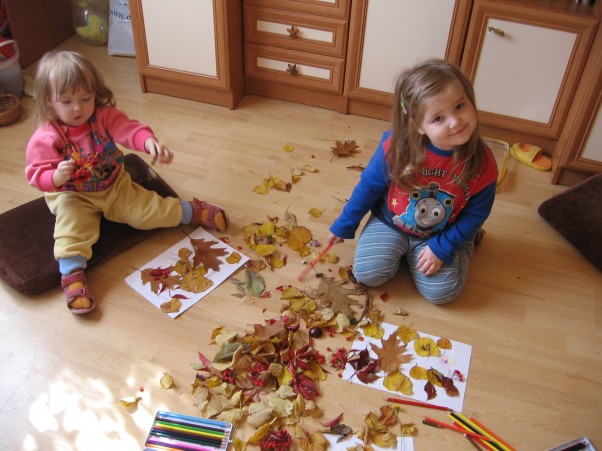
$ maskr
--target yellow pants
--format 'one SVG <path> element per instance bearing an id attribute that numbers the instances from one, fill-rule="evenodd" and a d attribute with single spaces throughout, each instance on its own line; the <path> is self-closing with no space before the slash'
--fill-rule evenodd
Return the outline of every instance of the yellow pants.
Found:
<path id="1" fill-rule="evenodd" d="M 95 192 L 82 192 L 70 191 L 46 193 L 45 198 L 48 206 L 56 218 L 54 233 L 54 255 L 56 259 L 79 256 L 89 260 L 92 255 L 92 246 L 100 238 L 100 223 L 102 216 L 111 221 L 127 224 L 137 229 L 146 230 L 162 227 L 174 227 L 181 223 L 182 209 L 180 198 L 163 198 L 155 192 L 146 189 L 131 180 L 130 174 L 122 168 L 121 172 L 109 189 Z"/>

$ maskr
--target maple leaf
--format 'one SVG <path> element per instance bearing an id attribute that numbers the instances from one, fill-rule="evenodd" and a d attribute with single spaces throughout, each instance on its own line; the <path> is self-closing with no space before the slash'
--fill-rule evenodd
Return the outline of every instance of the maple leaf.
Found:
<path id="1" fill-rule="evenodd" d="M 190 239 L 191 245 L 195 253 L 193 260 L 194 265 L 197 267 L 201 265 L 207 270 L 211 269 L 215 271 L 219 271 L 219 268 L 222 262 L 217 257 L 227 256 L 227 251 L 223 248 L 213 248 L 212 246 L 219 243 L 218 241 L 207 241 L 203 239 Z"/>
<path id="2" fill-rule="evenodd" d="M 337 140 L 334 147 L 330 147 L 333 154 L 333 159 L 338 156 L 348 156 L 352 154 L 360 152 L 361 151 L 357 150 L 359 146 L 356 144 L 355 140 L 339 141 Z"/>
<path id="3" fill-rule="evenodd" d="M 348 316 L 355 316 L 351 306 L 361 306 L 365 305 L 351 297 L 352 295 L 364 294 L 357 287 L 351 288 L 343 287 L 349 280 L 335 280 L 334 278 L 322 277 L 319 280 L 319 285 L 317 289 L 315 298 L 318 300 L 321 307 L 329 307 L 336 313 L 340 312 Z"/>
<path id="4" fill-rule="evenodd" d="M 172 289 L 180 283 L 180 276 L 176 275 L 170 275 L 174 268 L 170 267 L 164 268 L 159 267 L 157 268 L 148 268 L 141 271 L 141 278 L 143 285 L 150 282 L 150 290 L 156 294 L 160 294 L 167 289 Z"/>
<path id="5" fill-rule="evenodd" d="M 387 373 L 398 371 L 401 365 L 409 362 L 412 358 L 412 354 L 406 354 L 406 345 L 401 345 L 399 337 L 395 334 L 390 334 L 386 340 L 381 340 L 382 348 L 373 343 L 371 345 L 372 350 L 377 354 L 378 358 L 379 366 Z"/>

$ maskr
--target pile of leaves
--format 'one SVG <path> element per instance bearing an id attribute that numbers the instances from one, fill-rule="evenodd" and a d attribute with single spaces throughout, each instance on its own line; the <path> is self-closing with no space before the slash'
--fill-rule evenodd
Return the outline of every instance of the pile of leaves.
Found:
<path id="1" fill-rule="evenodd" d="M 302 258 L 307 257 L 317 252 L 316 249 L 320 247 L 321 243 L 313 238 L 311 231 L 305 226 L 298 225 L 296 216 L 287 210 L 283 218 L 275 217 L 268 217 L 268 221 L 249 224 L 242 229 L 247 244 L 259 257 L 247 263 L 247 268 L 258 272 L 267 267 L 274 269 L 283 268 L 286 264 L 287 258 L 286 254 L 282 255 L 280 248 L 286 245 L 290 250 L 299 254 Z M 323 258 L 330 263 L 337 263 L 339 259 L 336 254 L 328 252 Z"/>
<path id="2" fill-rule="evenodd" d="M 255 186 L 253 191 L 259 194 L 268 194 L 273 189 L 281 191 L 290 192 L 294 183 L 298 183 L 306 172 L 315 173 L 319 172 L 317 169 L 309 165 L 306 165 L 301 168 L 293 168 L 291 171 L 290 179 L 288 180 L 275 176 L 270 175 L 262 180 L 261 184 Z"/>
<path id="3" fill-rule="evenodd" d="M 218 345 L 219 349 L 212 360 L 199 352 L 199 362 L 193 365 L 197 375 L 193 384 L 193 395 L 201 416 L 239 424 L 244 421 L 255 430 L 247 442 L 235 438 L 234 449 L 243 450 L 247 445 L 258 446 L 264 449 L 288 449 L 293 439 L 302 450 L 326 450 L 330 444 L 322 434 L 327 433 L 338 434 L 342 440 L 354 432 L 364 443 L 362 449 L 370 450 L 370 444 L 389 447 L 397 444 L 397 435 L 389 430 L 390 426 L 398 424 L 397 411 L 389 406 L 383 406 L 379 415 L 372 412 L 366 417 L 365 424 L 354 431 L 340 422 L 342 415 L 329 422 L 321 423 L 321 430 L 306 430 L 303 418 L 321 418 L 324 414 L 317 403 L 320 393 L 320 383 L 327 378 L 326 359 L 315 347 L 313 340 L 301 325 L 299 316 L 284 316 L 267 320 L 264 324 L 253 324 L 251 330 L 240 333 L 221 327 L 212 331 L 212 343 Z M 410 432 L 410 425 L 404 425 L 399 431 Z"/>

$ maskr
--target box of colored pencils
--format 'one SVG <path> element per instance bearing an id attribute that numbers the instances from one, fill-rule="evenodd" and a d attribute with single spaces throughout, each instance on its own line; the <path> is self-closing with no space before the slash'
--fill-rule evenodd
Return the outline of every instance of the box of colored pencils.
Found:
<path id="1" fill-rule="evenodd" d="M 158 450 L 201 451 L 227 450 L 232 430 L 232 423 L 213 420 L 163 411 L 157 411 L 151 429 L 146 440 L 144 450 Z"/>

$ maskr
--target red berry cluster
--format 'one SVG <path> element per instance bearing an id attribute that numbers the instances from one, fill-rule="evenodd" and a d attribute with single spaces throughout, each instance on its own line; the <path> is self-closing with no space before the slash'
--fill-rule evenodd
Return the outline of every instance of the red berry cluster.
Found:
<path id="1" fill-rule="evenodd" d="M 464 382 L 465 378 L 464 376 L 460 371 L 456 369 L 453 373 L 452 379 L 456 379 L 461 382 Z"/>
<path id="2" fill-rule="evenodd" d="M 258 387 L 262 387 L 266 384 L 268 379 L 268 375 L 266 372 L 268 368 L 268 363 L 256 362 L 253 366 L 248 369 L 248 371 L 253 381 L 254 386 Z"/>
<path id="3" fill-rule="evenodd" d="M 346 349 L 342 347 L 334 350 L 329 347 L 326 349 L 331 353 L 329 359 L 329 364 L 336 369 L 341 370 L 345 368 L 347 361 L 347 353 Z"/>
<path id="4" fill-rule="evenodd" d="M 222 371 L 222 380 L 226 382 L 231 384 L 235 384 L 236 382 L 234 374 L 234 371 L 230 368 L 228 368 Z"/>
<path id="5" fill-rule="evenodd" d="M 291 435 L 284 429 L 282 429 L 272 432 L 263 439 L 260 443 L 260 447 L 263 449 L 273 449 L 278 451 L 282 451 L 287 450 L 290 448 L 292 441 Z"/>

